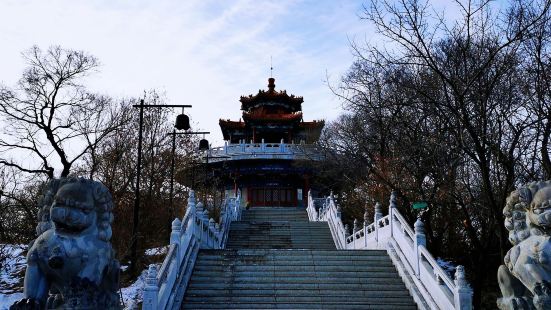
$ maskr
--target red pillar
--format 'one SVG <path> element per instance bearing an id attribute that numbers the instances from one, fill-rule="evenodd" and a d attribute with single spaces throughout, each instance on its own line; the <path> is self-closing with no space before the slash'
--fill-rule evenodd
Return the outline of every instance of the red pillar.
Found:
<path id="1" fill-rule="evenodd" d="M 303 203 L 306 207 L 307 202 L 308 194 L 309 189 L 310 191 L 310 186 L 309 175 L 304 175 L 304 182 L 303 197 Z"/>

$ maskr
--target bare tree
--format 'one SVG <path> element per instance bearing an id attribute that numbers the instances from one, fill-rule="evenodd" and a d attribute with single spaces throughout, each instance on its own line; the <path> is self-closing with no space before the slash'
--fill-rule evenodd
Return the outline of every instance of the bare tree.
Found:
<path id="1" fill-rule="evenodd" d="M 501 14 L 496 13 L 490 1 L 455 1 L 463 17 L 456 21 L 449 21 L 431 7 L 428 1 L 406 0 L 393 1 L 372 0 L 364 15 L 390 43 L 383 46 L 352 44 L 357 59 L 334 92 L 343 99 L 349 114 L 344 116 L 325 133 L 328 145 L 348 159 L 339 161 L 344 164 L 355 163 L 354 168 L 365 167 L 355 180 L 354 188 L 377 188 L 375 184 L 382 184 L 387 190 L 398 190 L 403 207 L 418 199 L 430 202 L 434 206 L 424 215 L 428 235 L 434 253 L 459 258 L 470 268 L 475 292 L 474 300 L 477 307 L 482 305 L 482 297 L 493 290 L 487 285 L 495 276 L 495 270 L 509 246 L 501 212 L 507 195 L 518 183 L 541 178 L 548 159 L 549 138 L 546 134 L 549 114 L 549 88 L 543 83 L 548 76 L 548 27 L 550 1 L 515 1 Z M 403 208 L 406 215 L 413 215 L 409 208 Z"/>
<path id="2" fill-rule="evenodd" d="M 98 62 L 96 58 L 82 51 L 64 49 L 58 46 L 51 47 L 44 53 L 39 47 L 35 46 L 22 54 L 28 65 L 15 89 L 0 85 L 0 116 L 3 123 L 2 135 L 0 137 L 0 164 L 16 168 L 22 172 L 43 174 L 50 178 L 54 178 L 56 169 L 61 169 L 59 176 L 64 177 L 70 174 L 72 166 L 88 152 L 95 149 L 98 143 L 116 129 L 124 118 L 116 104 L 108 97 L 91 93 L 81 84 L 84 78 L 98 68 Z M 25 158 L 24 162 L 15 158 Z"/>

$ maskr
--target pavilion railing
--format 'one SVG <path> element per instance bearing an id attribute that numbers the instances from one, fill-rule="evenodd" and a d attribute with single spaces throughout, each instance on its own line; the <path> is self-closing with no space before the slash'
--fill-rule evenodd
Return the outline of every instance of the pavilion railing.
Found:
<path id="1" fill-rule="evenodd" d="M 291 159 L 295 160 L 300 159 L 317 160 L 321 158 L 321 154 L 315 145 L 302 143 L 298 144 L 290 143 L 284 143 L 283 140 L 279 143 L 265 143 L 263 139 L 261 143 L 247 143 L 243 142 L 239 143 L 229 143 L 226 141 L 224 146 L 220 147 L 214 147 L 210 149 L 208 154 L 210 162 L 229 160 L 252 159 Z"/>
<path id="2" fill-rule="evenodd" d="M 241 219 L 241 196 L 239 192 L 236 198 L 226 198 L 222 207 L 219 223 L 215 223 L 214 219 L 208 218 L 206 209 L 204 210 L 201 203 L 196 203 L 194 191 L 191 191 L 188 200 L 188 205 L 185 215 L 182 220 L 176 218 L 172 223 L 169 250 L 161 266 L 158 271 L 155 264 L 150 264 L 145 281 L 142 309 L 146 310 L 169 309 L 179 306 L 184 294 L 192 272 L 199 249 L 223 249 L 226 244 L 231 222 Z"/>
<path id="3" fill-rule="evenodd" d="M 393 192 L 390 199 L 389 214 L 383 217 L 380 203 L 375 205 L 374 223 L 368 223 L 367 213 L 364 217 L 363 227 L 360 227 L 355 219 L 351 234 L 341 220 L 341 211 L 332 194 L 325 199 L 313 198 L 309 192 L 307 210 L 310 221 L 327 221 L 337 248 L 349 250 L 382 249 L 386 250 L 420 309 L 456 309 L 465 310 L 472 309 L 472 290 L 466 280 L 464 266 L 456 266 L 455 279 L 451 279 L 447 272 L 442 269 L 427 249 L 423 222 L 418 218 L 413 230 L 396 208 L 396 196 Z"/>

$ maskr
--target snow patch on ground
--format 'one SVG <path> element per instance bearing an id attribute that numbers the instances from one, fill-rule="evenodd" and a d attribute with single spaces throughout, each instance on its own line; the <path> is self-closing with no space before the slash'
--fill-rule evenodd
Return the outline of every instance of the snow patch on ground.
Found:
<path id="1" fill-rule="evenodd" d="M 455 269 L 456 271 L 456 265 L 451 262 L 441 258 L 437 258 L 436 261 L 439 266 L 445 271 L 452 280 L 454 279 Z"/>
<path id="2" fill-rule="evenodd" d="M 0 310 L 8 310 L 11 305 L 15 302 L 23 298 L 24 297 L 23 293 L 19 293 L 7 294 L 0 293 Z"/>
<path id="3" fill-rule="evenodd" d="M 147 256 L 166 255 L 169 247 L 168 246 L 165 246 L 161 247 L 153 248 L 145 250 L 145 255 Z"/>
<path id="4" fill-rule="evenodd" d="M 138 277 L 136 281 L 129 286 L 121 289 L 123 301 L 124 301 L 124 309 L 129 310 L 138 309 L 138 303 L 142 302 L 143 296 L 143 291 L 147 274 L 148 269 L 144 269 Z M 159 264 L 156 268 L 160 268 Z"/>
<path id="5" fill-rule="evenodd" d="M 26 265 L 26 257 L 23 253 L 28 247 L 24 245 L 0 244 L 0 264 L 0 310 L 4 310 L 9 309 L 10 305 L 23 297 L 23 293 L 20 292 L 21 290 L 23 272 Z"/>

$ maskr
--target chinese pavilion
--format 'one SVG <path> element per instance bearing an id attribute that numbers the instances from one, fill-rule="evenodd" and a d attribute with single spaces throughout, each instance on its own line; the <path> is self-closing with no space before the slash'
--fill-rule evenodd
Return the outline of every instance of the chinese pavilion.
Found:
<path id="1" fill-rule="evenodd" d="M 251 206 L 273 206 L 300 207 L 306 199 L 313 171 L 307 164 L 313 160 L 319 160 L 320 156 L 313 144 L 318 140 L 324 124 L 324 120 L 307 122 L 303 120 L 302 108 L 303 98 L 288 94 L 285 90 L 275 91 L 275 78 L 269 78 L 267 91 L 261 90 L 255 95 L 244 96 L 240 98 L 242 114 L 242 120 L 234 121 L 221 119 L 219 123 L 225 140 L 224 147 L 214 148 L 209 151 L 209 170 L 213 170 L 213 175 L 221 178 L 227 192 L 241 190 L 242 195 Z"/>

